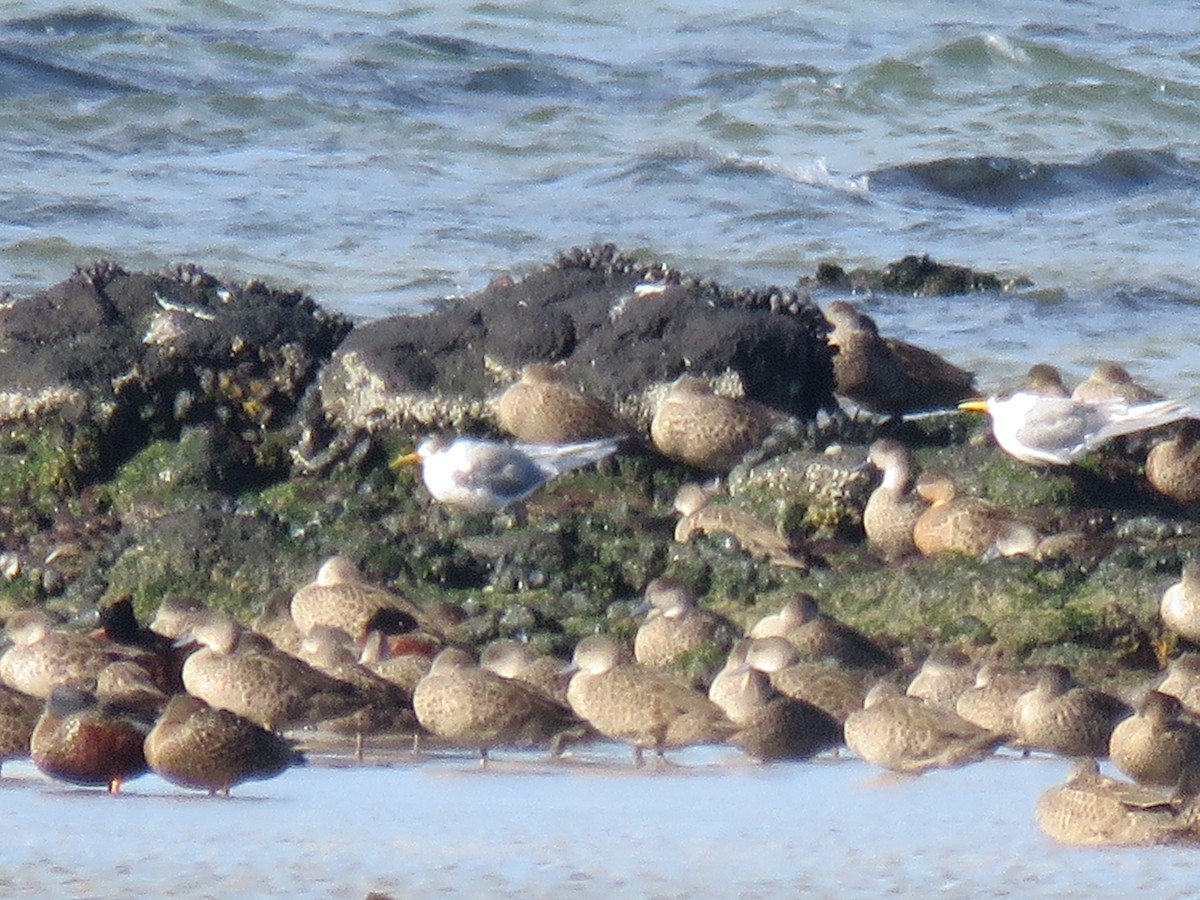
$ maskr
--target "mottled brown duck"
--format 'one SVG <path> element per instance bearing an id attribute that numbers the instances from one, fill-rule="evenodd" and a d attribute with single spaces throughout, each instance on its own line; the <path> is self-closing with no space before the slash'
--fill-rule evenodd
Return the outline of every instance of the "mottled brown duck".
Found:
<path id="1" fill-rule="evenodd" d="M 809 563 L 801 547 L 773 526 L 745 510 L 725 504 L 714 504 L 705 490 L 697 484 L 686 484 L 680 488 L 675 497 L 674 510 L 682 515 L 674 531 L 675 542 L 687 543 L 697 534 L 728 534 L 744 552 L 778 566 L 808 572 Z"/>
<path id="2" fill-rule="evenodd" d="M 40 610 L 22 610 L 9 617 L 5 627 L 5 634 L 12 644 L 0 659 L 0 681 L 18 691 L 45 700 L 56 686 L 74 683 L 94 682 L 101 670 L 111 662 L 135 658 L 140 655 L 110 642 L 86 634 L 55 629 L 49 616 Z"/>
<path id="3" fill-rule="evenodd" d="M 524 366 L 519 380 L 506 389 L 497 402 L 497 417 L 500 428 L 522 442 L 555 444 L 570 443 L 596 438 L 625 436 L 631 433 L 630 427 L 619 419 L 610 405 L 598 398 L 586 394 L 570 384 L 564 368 L 539 363 Z"/>
<path id="4" fill-rule="evenodd" d="M 412 695 L 396 684 L 361 664 L 354 642 L 345 632 L 325 626 L 315 626 L 303 639 L 299 648 L 299 658 L 327 676 L 354 686 L 363 703 L 351 712 L 318 722 L 320 728 L 340 734 L 349 734 L 355 737 L 355 758 L 363 760 L 365 737 L 372 735 L 401 732 L 412 736 L 416 731 L 417 723 L 412 704 Z"/>
<path id="5" fill-rule="evenodd" d="M 786 696 L 812 704 L 828 713 L 843 725 L 848 716 L 862 707 L 867 691 L 868 670 L 851 670 L 830 662 L 799 662 L 796 650 L 790 642 L 780 637 L 754 638 L 747 651 L 747 661 L 753 667 L 768 674 L 773 687 Z"/>
<path id="6" fill-rule="evenodd" d="M 1085 380 L 1076 386 L 1070 395 L 1074 400 L 1090 403 L 1106 403 L 1115 400 L 1130 404 L 1144 403 L 1162 399 L 1162 395 L 1156 393 L 1142 385 L 1138 384 L 1124 367 L 1114 362 L 1104 362 L 1097 365 Z"/>
<path id="7" fill-rule="evenodd" d="M 1137 701 L 1134 714 L 1118 722 L 1112 732 L 1109 743 L 1109 757 L 1119 770 L 1139 783 L 1175 789 L 1182 784 L 1191 785 L 1200 783 L 1200 725 L 1182 717 L 1182 705 L 1178 698 L 1150 689 Z"/>
<path id="8" fill-rule="evenodd" d="M 1165 590 L 1160 602 L 1160 615 L 1165 625 L 1179 636 L 1194 644 L 1200 644 L 1200 557 L 1188 558 L 1183 565 L 1180 579 Z"/>
<path id="9" fill-rule="evenodd" d="M 1037 675 L 1029 672 L 1005 669 L 994 663 L 985 663 L 978 671 L 974 684 L 958 695 L 954 710 L 963 718 L 998 735 L 1004 736 L 1011 740 L 1015 734 L 1014 714 L 1016 701 L 1020 696 L 1035 687 Z"/>
<path id="10" fill-rule="evenodd" d="M 529 644 L 511 639 L 498 639 L 485 646 L 480 655 L 480 667 L 506 678 L 516 680 L 539 691 L 561 705 L 569 707 L 566 694 L 570 674 L 566 672 L 567 663 L 559 658 L 538 653 Z"/>
<path id="11" fill-rule="evenodd" d="M 292 766 L 304 764 L 303 756 L 290 741 L 244 717 L 223 709 L 214 709 L 203 701 L 187 694 L 176 694 L 144 740 L 144 753 L 149 766 L 164 779 L 181 786 L 228 796 L 232 787 L 247 781 L 273 778 Z"/>
<path id="12" fill-rule="evenodd" d="M 938 648 L 926 658 L 907 686 L 905 694 L 951 711 L 955 711 L 960 695 L 977 681 L 977 668 L 965 654 L 955 648 Z"/>
<path id="13" fill-rule="evenodd" d="M 1109 750 L 1109 741 L 1116 723 L 1132 713 L 1130 707 L 1112 695 L 1077 683 L 1064 666 L 1053 665 L 1044 667 L 1038 677 L 1037 686 L 1019 697 L 1014 708 L 1014 724 L 1017 739 L 1025 746 L 1071 757 L 1107 757 Z"/>
<path id="14" fill-rule="evenodd" d="M 35 726 L 42 712 L 44 704 L 38 699 L 22 693 L 6 686 L 0 685 L 0 768 L 5 760 L 29 757 L 30 739 Z"/>
<path id="15" fill-rule="evenodd" d="M 695 594 L 691 588 L 674 578 L 661 577 L 650 580 L 645 589 L 645 606 L 649 607 L 646 618 L 636 633 L 634 644 L 634 655 L 637 663 L 654 668 L 669 668 L 684 655 L 707 648 L 728 649 L 737 633 L 736 627 L 723 617 L 698 606 Z"/>
<path id="16" fill-rule="evenodd" d="M 479 668 L 466 651 L 452 647 L 444 650 L 435 658 L 428 674 L 419 682 L 413 695 L 413 703 L 419 723 L 431 733 L 455 745 L 479 750 L 481 762 L 486 764 L 490 748 L 548 746 L 557 753 L 559 736 L 578 728 L 579 722 L 572 712 L 531 687 Z"/>
<path id="17" fill-rule="evenodd" d="M 368 630 L 373 628 L 389 634 L 411 631 L 419 624 L 420 610 L 406 598 L 364 580 L 356 565 L 347 557 L 339 555 L 330 558 L 321 565 L 314 580 L 296 591 L 291 600 L 291 615 L 301 634 L 307 634 L 318 624 L 339 629 L 361 641 Z"/>
<path id="18" fill-rule="evenodd" d="M 1066 844 L 1086 846 L 1138 846 L 1195 842 L 1197 838 L 1195 803 L 1189 800 L 1181 807 L 1153 789 L 1117 780 L 1101 774 L 1094 758 L 1076 759 L 1066 783 L 1047 789 L 1038 799 L 1034 815 L 1040 829 L 1050 837 Z"/>
<path id="19" fill-rule="evenodd" d="M 1158 685 L 1157 690 L 1169 694 L 1178 698 L 1187 712 L 1194 717 L 1200 717 L 1200 653 L 1184 653 L 1170 662 L 1165 675 Z"/>
<path id="20" fill-rule="evenodd" d="M 861 632 L 831 615 L 820 610 L 818 602 L 811 594 L 801 592 L 795 594 L 785 602 L 778 613 L 764 617 L 750 630 L 751 637 L 783 637 L 795 646 L 800 659 L 812 661 L 831 660 L 843 666 L 854 668 L 893 668 L 896 662 L 890 653 Z"/>
<path id="21" fill-rule="evenodd" d="M 868 462 L 882 472 L 882 480 L 869 497 L 863 512 L 863 526 L 869 545 L 886 560 L 892 561 L 917 552 L 913 537 L 915 523 L 927 508 L 927 503 L 914 491 L 912 455 L 908 448 L 897 440 L 884 438 L 874 442 L 868 450 Z"/>
<path id="22" fill-rule="evenodd" d="M 579 641 L 574 652 L 575 671 L 568 688 L 568 698 L 574 712 L 605 736 L 633 746 L 635 766 L 643 765 L 643 749 L 652 748 L 660 759 L 667 747 L 723 742 L 737 729 L 720 708 L 706 697 L 667 673 L 624 661 L 620 645 L 609 635 L 594 635 Z"/>
<path id="23" fill-rule="evenodd" d="M 726 397 L 715 394 L 708 382 L 695 376 L 683 375 L 674 382 L 660 403 L 651 422 L 651 439 L 656 449 L 666 457 L 708 472 L 724 474 L 737 465 L 747 453 L 759 447 L 777 424 L 785 420 L 783 414 L 752 400 Z"/>
<path id="24" fill-rule="evenodd" d="M 989 553 L 1004 555 L 1034 554 L 1041 538 L 1031 524 L 1010 510 L 979 498 L 958 496 L 953 480 L 945 472 L 925 472 L 917 479 L 916 492 L 930 505 L 915 522 L 913 540 L 919 552 L 928 558 L 947 553 L 957 553 L 977 558 Z"/>
<path id="25" fill-rule="evenodd" d="M 1145 474 L 1148 482 L 1161 494 L 1182 503 L 1192 503 L 1200 499 L 1200 420 L 1189 418 L 1183 420 L 1173 437 L 1155 443 L 1148 452 L 1145 464 Z"/>
<path id="26" fill-rule="evenodd" d="M 294 725 L 311 724 L 348 714 L 363 706 L 364 698 L 354 686 L 321 673 L 301 660 L 279 650 L 267 638 L 244 629 L 229 613 L 211 610 L 193 624 L 190 637 L 201 646 L 188 659 L 183 668 L 183 681 L 188 692 L 215 707 L 238 713 L 271 730 L 280 730 Z"/>
<path id="27" fill-rule="evenodd" d="M 920 774 L 933 768 L 954 768 L 984 759 L 1003 743 L 1003 738 L 968 722 L 950 711 L 902 694 L 896 685 L 882 681 L 868 692 L 863 708 L 847 717 L 844 728 L 846 745 L 864 760 L 889 770 L 907 774 Z"/>

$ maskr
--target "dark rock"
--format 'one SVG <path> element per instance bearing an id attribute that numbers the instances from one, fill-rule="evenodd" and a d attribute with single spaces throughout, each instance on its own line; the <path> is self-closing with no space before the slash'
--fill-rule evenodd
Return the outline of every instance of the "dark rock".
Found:
<path id="1" fill-rule="evenodd" d="M 317 369 L 351 327 L 348 320 L 325 312 L 303 294 L 270 289 L 256 281 L 228 286 L 194 266 L 178 266 L 162 272 L 131 272 L 103 261 L 77 270 L 69 279 L 30 297 L 8 302 L 0 311 L 0 382 L 7 386 L 0 398 L 0 422 L 58 414 L 77 477 L 87 479 L 110 469 L 156 436 L 174 437 L 185 424 L 214 424 L 252 445 L 262 443 L 267 432 L 285 426 Z"/>
<path id="2" fill-rule="evenodd" d="M 504 278 L 472 297 L 445 302 L 426 314 L 380 319 L 357 327 L 335 354 L 319 380 L 326 409 L 345 426 L 371 429 L 383 426 L 462 427 L 491 420 L 488 401 L 525 363 L 566 361 L 571 373 L 629 418 L 646 426 L 653 408 L 648 393 L 686 371 L 715 376 L 732 373 L 745 395 L 805 419 L 831 404 L 832 375 L 825 322 L 816 306 L 798 292 L 777 289 L 730 291 L 657 265 L 638 264 L 606 246 L 572 252 L 516 283 Z"/>

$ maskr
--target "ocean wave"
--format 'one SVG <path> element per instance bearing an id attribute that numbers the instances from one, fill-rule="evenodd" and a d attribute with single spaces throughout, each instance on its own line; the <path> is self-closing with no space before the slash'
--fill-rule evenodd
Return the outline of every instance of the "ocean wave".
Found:
<path id="1" fill-rule="evenodd" d="M 870 189 L 870 175 L 847 176 L 830 170 L 825 159 L 820 158 L 799 162 L 789 162 L 776 158 L 762 158 L 733 154 L 723 157 L 722 164 L 734 169 L 760 171 L 783 177 L 796 183 L 826 188 L 836 191 L 854 194 L 864 194 Z"/>
<path id="2" fill-rule="evenodd" d="M 1119 196 L 1137 192 L 1200 188 L 1200 163 L 1182 158 L 1170 150 L 1122 149 L 1099 153 L 1081 162 L 1042 162 L 1019 157 L 991 156 L 957 157 L 885 167 L 867 173 L 872 187 L 878 192 L 915 191 L 927 192 L 982 207 L 1015 207 L 1058 198 L 1095 194 Z"/>

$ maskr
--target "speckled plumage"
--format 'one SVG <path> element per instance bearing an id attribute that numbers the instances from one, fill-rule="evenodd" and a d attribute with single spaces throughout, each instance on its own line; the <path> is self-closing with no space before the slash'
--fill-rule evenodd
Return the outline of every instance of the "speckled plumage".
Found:
<path id="1" fill-rule="evenodd" d="M 1170 662 L 1166 674 L 1156 688 L 1161 692 L 1169 694 L 1178 698 L 1187 712 L 1194 716 L 1200 716 L 1200 653 L 1184 653 Z"/>
<path id="2" fill-rule="evenodd" d="M 735 627 L 721 617 L 698 606 L 694 592 L 687 586 L 672 578 L 655 578 L 646 585 L 645 600 L 651 607 L 645 620 L 636 633 L 634 643 L 634 656 L 638 663 L 653 668 L 669 668 L 681 655 L 709 646 L 728 647 Z"/>
<path id="3" fill-rule="evenodd" d="M 413 703 L 419 723 L 430 732 L 456 745 L 478 749 L 485 761 L 490 748 L 500 746 L 550 746 L 555 749 L 558 736 L 577 727 L 579 723 L 570 710 L 554 702 L 535 689 L 478 667 L 465 652 L 455 648 L 447 648 L 436 657 L 428 674 L 418 683 L 413 695 Z"/>
<path id="4" fill-rule="evenodd" d="M 0 681 L 21 692 L 42 699 L 49 697 L 54 687 L 65 684 L 94 681 L 104 667 L 114 661 L 133 659 L 137 655 L 109 642 L 97 639 L 85 634 L 56 630 L 47 615 L 39 610 L 25 610 L 13 614 L 7 622 L 5 631 L 12 644 L 0 659 Z"/>
<path id="5" fill-rule="evenodd" d="M 291 600 L 291 615 L 301 635 L 306 635 L 316 626 L 326 626 L 339 629 L 361 641 L 370 625 L 389 615 L 393 620 L 385 631 L 396 633 L 409 630 L 417 625 L 420 619 L 420 610 L 415 604 L 398 594 L 365 581 L 355 564 L 346 557 L 338 555 L 329 558 L 319 568 L 315 579 L 295 592 Z"/>
<path id="6" fill-rule="evenodd" d="M 1137 703 L 1134 714 L 1118 722 L 1112 732 L 1109 743 L 1109 754 L 1112 761 L 1124 774 L 1140 783 L 1176 789 L 1183 781 L 1190 789 L 1200 785 L 1200 725 L 1181 717 L 1182 705 L 1178 698 L 1150 689 Z"/>
<path id="7" fill-rule="evenodd" d="M 862 708 L 866 693 L 866 670 L 850 670 L 831 662 L 798 662 L 798 655 L 793 645 L 783 637 L 754 638 L 747 651 L 747 660 L 750 665 L 768 674 L 773 687 L 786 696 L 810 703 L 828 713 L 842 724 L 852 712 Z"/>
<path id="8" fill-rule="evenodd" d="M 28 757 L 30 750 L 30 738 L 43 709 L 44 704 L 34 697 L 22 693 L 6 686 L 0 686 L 0 767 L 5 760 Z"/>
<path id="9" fill-rule="evenodd" d="M 977 668 L 962 652 L 952 648 L 934 651 L 923 662 L 908 684 L 904 693 L 954 712 L 960 695 L 975 683 L 977 678 Z"/>
<path id="10" fill-rule="evenodd" d="M 497 419 L 501 429 L 523 442 L 557 444 L 577 442 L 597 438 L 629 435 L 630 428 L 618 418 L 612 408 L 602 400 L 585 394 L 568 383 L 564 369 L 543 364 L 530 364 L 523 368 L 520 379 L 504 391 L 497 403 Z"/>
<path id="11" fill-rule="evenodd" d="M 643 748 L 653 748 L 660 757 L 666 747 L 724 741 L 736 728 L 720 709 L 706 697 L 666 673 L 636 664 L 623 662 L 620 647 L 610 635 L 594 635 L 580 641 L 573 654 L 577 669 L 568 687 L 568 698 L 575 713 L 609 738 L 633 745 L 636 764 L 641 764 Z"/>
<path id="12" fill-rule="evenodd" d="M 1019 697 L 1014 708 L 1014 722 L 1017 739 L 1025 746 L 1068 756 L 1106 757 L 1109 751 L 1109 740 L 1116 722 L 1132 713 L 1127 705 L 1111 695 L 1091 688 L 1077 685 L 1064 666 L 1046 666 L 1039 675 L 1037 686 Z"/>
<path id="13" fill-rule="evenodd" d="M 327 676 L 353 686 L 360 696 L 362 704 L 348 713 L 320 721 L 318 727 L 337 733 L 355 736 L 356 757 L 361 760 L 363 756 L 364 738 L 369 735 L 393 732 L 413 733 L 418 725 L 412 706 L 412 694 L 360 663 L 353 649 L 353 642 L 345 632 L 325 626 L 316 626 L 306 635 L 298 649 L 299 658 Z"/>
<path id="14" fill-rule="evenodd" d="M 917 480 L 917 493 L 930 504 L 914 524 L 913 540 L 919 552 L 928 558 L 945 553 L 958 553 L 978 558 L 991 551 L 1001 555 L 1032 554 L 1036 549 L 1039 536 L 1031 525 L 1011 511 L 979 498 L 957 496 L 954 482 L 944 473 L 926 472 Z"/>
<path id="15" fill-rule="evenodd" d="M 1194 801 L 1186 804 L 1182 809 L 1154 790 L 1114 779 L 1100 773 L 1095 759 L 1076 760 L 1065 784 L 1048 788 L 1039 798 L 1035 808 L 1035 820 L 1044 833 L 1063 843 L 1086 846 L 1155 845 L 1196 841 Z"/>
<path id="16" fill-rule="evenodd" d="M 812 595 L 802 592 L 794 595 L 783 604 L 779 613 L 762 618 L 751 630 L 751 637 L 783 637 L 795 646 L 800 658 L 811 661 L 832 660 L 841 665 L 856 668 L 892 668 L 896 663 L 889 653 L 857 629 L 820 610 L 817 600 Z"/>
<path id="17" fill-rule="evenodd" d="M 1174 632 L 1193 644 L 1200 644 L 1200 557 L 1192 557 L 1183 563 L 1180 580 L 1169 586 L 1164 592 L 1160 602 L 1160 615 L 1164 624 Z"/>
<path id="18" fill-rule="evenodd" d="M 651 439 L 657 450 L 665 456 L 708 472 L 727 473 L 750 451 L 760 446 L 775 425 L 784 418 L 783 414 L 755 401 L 725 397 L 715 394 L 707 382 L 695 376 L 684 375 L 674 382 L 660 403 L 651 422 Z"/>
<path id="19" fill-rule="evenodd" d="M 266 728 L 276 730 L 299 724 L 310 724 L 350 713 L 364 704 L 361 694 L 351 685 L 320 673 L 299 659 L 281 651 L 263 637 L 245 630 L 228 614 L 212 611 L 192 627 L 191 637 L 201 645 L 188 659 L 183 668 L 183 681 L 188 692 L 215 707 L 229 710 L 246 717 Z"/>
<path id="20" fill-rule="evenodd" d="M 913 537 L 913 531 L 917 521 L 927 508 L 927 503 L 915 493 L 912 480 L 912 458 L 909 449 L 898 441 L 886 438 L 875 441 L 868 450 L 868 461 L 883 473 L 883 480 L 870 496 L 863 510 L 863 528 L 870 546 L 889 561 L 917 552 Z"/>
<path id="21" fill-rule="evenodd" d="M 980 667 L 974 684 L 958 695 L 954 710 L 963 718 L 998 735 L 1011 739 L 1015 734 L 1014 712 L 1016 701 L 1020 695 L 1035 687 L 1036 675 L 1027 672 L 1006 670 L 990 663 Z"/>
<path id="22" fill-rule="evenodd" d="M 860 757 L 878 766 L 902 773 L 918 774 L 934 768 L 951 768 L 978 761 L 991 755 L 1003 739 L 970 723 L 950 711 L 901 694 L 896 686 L 883 682 L 868 693 L 863 708 L 847 717 L 844 728 L 846 743 Z"/>
<path id="23" fill-rule="evenodd" d="M 911 412 L 949 407 L 975 393 L 974 374 L 950 363 L 933 352 L 899 340 L 880 336 L 875 322 L 849 301 L 837 300 L 825 307 L 825 315 L 833 328 L 827 340 L 837 351 L 833 357 L 836 393 L 871 411 L 896 416 Z"/>
<path id="24" fill-rule="evenodd" d="M 289 767 L 303 762 L 303 757 L 288 740 L 233 712 L 213 708 L 201 700 L 186 694 L 179 694 L 173 697 L 144 741 L 145 757 L 150 767 L 165 779 L 179 785 L 228 795 L 233 786 L 251 780 L 261 780 L 275 777 Z"/>
<path id="25" fill-rule="evenodd" d="M 713 504 L 704 489 L 695 484 L 685 484 L 677 493 L 673 508 L 682 515 L 674 531 L 675 542 L 686 543 L 696 534 L 726 534 L 734 538 L 740 548 L 752 556 L 763 558 L 772 564 L 807 572 L 809 565 L 792 540 L 781 534 L 778 529 L 743 509 L 725 504 Z"/>
<path id="26" fill-rule="evenodd" d="M 1148 452 L 1144 468 L 1147 481 L 1161 494 L 1182 503 L 1190 503 L 1200 500 L 1200 420 L 1189 418 L 1183 420 L 1177 432 L 1172 437 L 1155 443 Z"/>

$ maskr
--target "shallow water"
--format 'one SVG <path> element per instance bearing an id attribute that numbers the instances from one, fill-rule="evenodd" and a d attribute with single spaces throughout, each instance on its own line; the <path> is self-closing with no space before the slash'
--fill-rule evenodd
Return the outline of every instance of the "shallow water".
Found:
<path id="1" fill-rule="evenodd" d="M 971 767 L 913 778 L 892 777 L 854 758 L 756 767 L 728 749 L 698 748 L 673 756 L 678 765 L 634 771 L 625 749 L 600 745 L 559 764 L 526 754 L 500 754 L 486 772 L 469 756 L 396 757 L 388 764 L 349 767 L 328 757 L 269 782 L 243 785 L 229 801 L 181 791 L 151 775 L 128 783 L 121 796 L 49 782 L 27 763 L 9 763 L 1 786 L 8 837 L 0 848 L 0 889 L 6 897 L 43 895 L 215 897 L 234 894 L 311 897 L 360 896 L 373 889 L 400 896 L 607 897 L 616 895 L 654 897 L 906 896 L 1179 897 L 1194 896 L 1195 850 L 1172 848 L 1086 850 L 1057 845 L 1037 830 L 1032 813 L 1038 793 L 1065 777 L 1067 763 L 1053 758 L 997 757 Z"/>
<path id="2" fill-rule="evenodd" d="M 19 294 L 57 282 L 77 263 L 102 255 L 134 267 L 196 260 L 221 276 L 262 278 L 307 289 L 322 303 L 357 316 L 376 316 L 481 287 L 499 270 L 521 274 L 571 246 L 605 240 L 733 285 L 790 284 L 826 259 L 876 267 L 911 252 L 1033 279 L 1033 291 L 949 301 L 877 298 L 869 305 L 888 328 L 978 369 L 987 387 L 1051 357 L 1079 376 L 1099 358 L 1117 358 L 1170 393 L 1188 393 L 1197 381 L 1195 335 L 1200 334 L 1200 280 L 1195 267 L 1195 210 L 1200 204 L 1199 19 L 1192 8 L 1140 2 L 1016 0 L 997 7 L 973 2 L 671 2 L 587 4 L 452 2 L 434 4 L 277 2 L 126 3 L 117 15 L 54 0 L 17 0 L 0 13 L 0 198 L 0 285 Z"/>

